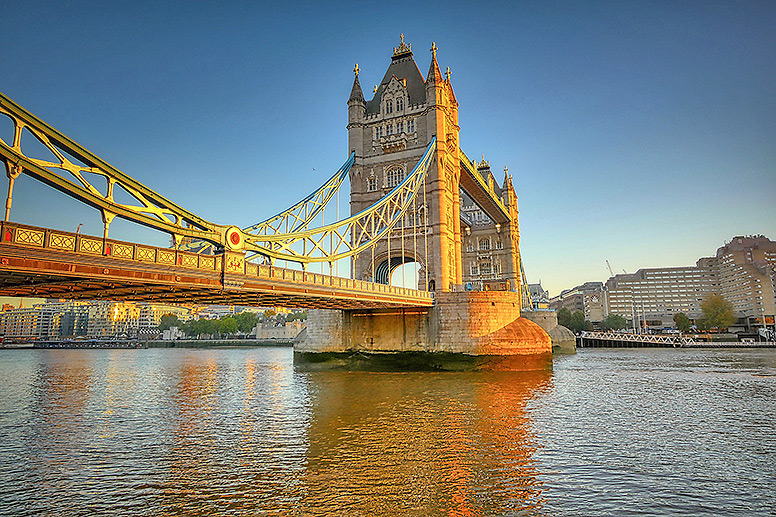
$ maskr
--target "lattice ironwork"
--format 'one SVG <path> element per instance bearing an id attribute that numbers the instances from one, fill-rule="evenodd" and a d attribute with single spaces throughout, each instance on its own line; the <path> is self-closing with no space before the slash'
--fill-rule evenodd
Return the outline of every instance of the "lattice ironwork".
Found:
<path id="1" fill-rule="evenodd" d="M 358 254 L 384 238 L 405 214 L 424 183 L 435 145 L 434 138 L 412 172 L 384 198 L 360 213 L 332 224 L 310 229 L 311 224 L 338 190 L 356 158 L 352 155 L 339 171 L 319 189 L 286 211 L 244 230 L 231 226 L 214 224 L 180 207 L 112 166 L 24 109 L 0 92 L 0 114 L 10 118 L 14 127 L 13 142 L 7 143 L 0 138 L 0 156 L 5 162 L 10 181 L 6 217 L 9 208 L 14 179 L 23 172 L 82 202 L 101 210 L 107 231 L 110 221 L 117 216 L 172 234 L 178 243 L 184 238 L 207 242 L 218 247 L 236 251 L 249 251 L 265 257 L 299 263 L 332 262 Z M 26 130 L 52 153 L 53 159 L 46 160 L 29 156 L 22 148 L 22 135 Z M 119 203 L 115 197 L 121 191 L 135 200 L 136 204 Z M 81 239 L 78 251 L 95 253 L 88 241 Z M 142 248 L 137 248 L 137 260 L 154 260 L 144 252 Z M 106 182 L 106 191 L 100 191 L 98 177 Z M 156 258 L 164 262 L 167 256 Z"/>
<path id="2" fill-rule="evenodd" d="M 40 231 L 19 228 L 16 232 L 15 242 L 28 245 L 37 246 L 41 247 L 44 243 L 44 233 Z"/>
<path id="3" fill-rule="evenodd" d="M 332 198 L 338 191 L 342 183 L 347 176 L 355 160 L 355 153 L 352 153 L 343 166 L 326 182 L 319 188 L 304 199 L 291 207 L 270 218 L 243 229 L 243 232 L 250 233 L 254 235 L 271 235 L 283 233 L 287 234 L 306 229 L 319 215 L 323 215 L 325 208 Z M 182 245 L 180 249 L 202 253 L 211 253 L 215 250 L 212 243 L 201 241 L 195 241 Z"/>
<path id="4" fill-rule="evenodd" d="M 118 216 L 177 236 L 203 239 L 223 246 L 227 245 L 226 233 L 231 228 L 212 223 L 180 207 L 107 163 L 63 134 L 30 113 L 0 92 L 0 114 L 10 117 L 14 127 L 13 142 L 5 142 L 0 137 L 0 155 L 5 161 L 9 179 L 23 172 L 82 202 L 102 211 L 106 224 L 114 217 Z M 46 160 L 29 156 L 22 147 L 23 132 L 28 132 L 51 152 L 51 159 Z M 138 204 L 119 203 L 114 196 L 127 195 Z M 105 187 L 100 191 L 100 181 L 105 181 Z"/>
<path id="5" fill-rule="evenodd" d="M 353 256 L 374 245 L 389 234 L 413 205 L 416 197 L 423 187 L 434 152 L 437 139 L 433 138 L 424 154 L 407 177 L 381 200 L 359 213 L 334 223 L 316 228 L 309 228 L 292 233 L 261 236 L 247 234 L 246 239 L 261 254 L 275 260 L 285 260 L 304 264 L 330 262 Z"/>
<path id="6" fill-rule="evenodd" d="M 625 333 L 608 331 L 604 332 L 598 332 L 584 331 L 580 334 L 582 338 L 619 342 L 625 342 L 645 344 L 658 344 L 676 346 L 681 346 L 685 339 L 678 336 L 657 335 L 647 334 L 629 334 Z"/>

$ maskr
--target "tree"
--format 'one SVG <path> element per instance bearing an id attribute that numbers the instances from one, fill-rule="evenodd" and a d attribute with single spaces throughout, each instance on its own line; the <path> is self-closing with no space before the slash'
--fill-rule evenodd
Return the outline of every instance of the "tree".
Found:
<path id="1" fill-rule="evenodd" d="M 603 328 L 606 330 L 621 330 L 627 328 L 628 324 L 626 319 L 622 316 L 615 314 L 611 313 L 606 316 L 603 322 Z"/>
<path id="2" fill-rule="evenodd" d="M 676 313 L 673 318 L 676 327 L 679 331 L 684 332 L 689 332 L 691 328 L 691 322 L 687 315 L 683 313 Z"/>
<path id="3" fill-rule="evenodd" d="M 703 330 L 709 330 L 712 328 L 726 328 L 733 324 L 737 321 L 732 304 L 719 294 L 710 294 L 705 297 L 701 305 L 703 316 L 699 323 L 699 327 Z"/>
<path id="4" fill-rule="evenodd" d="M 565 307 L 563 307 L 558 310 L 557 314 L 558 324 L 565 327 L 570 328 L 571 322 L 571 317 L 572 315 L 569 309 Z"/>
<path id="5" fill-rule="evenodd" d="M 252 312 L 245 311 L 238 314 L 234 317 L 237 323 L 237 327 L 240 333 L 247 334 L 251 332 L 256 325 L 258 321 L 258 315 Z"/>
<path id="6" fill-rule="evenodd" d="M 305 321 L 307 318 L 307 312 L 305 311 L 298 311 L 300 312 L 296 312 L 290 313 L 287 317 L 287 321 L 296 321 L 294 320 Z"/>
<path id="7" fill-rule="evenodd" d="M 584 330 L 592 330 L 592 326 L 591 322 L 587 321 L 582 311 L 579 310 L 574 312 L 571 316 L 568 328 L 574 332 L 579 333 Z"/>
<path id="8" fill-rule="evenodd" d="M 218 330 L 216 321 L 211 320 L 203 318 L 195 321 L 191 328 L 193 335 L 199 336 L 204 334 L 211 335 L 215 334 Z"/>
<path id="9" fill-rule="evenodd" d="M 169 314 L 165 314 L 161 316 L 159 325 L 158 326 L 160 331 L 166 330 L 172 327 L 182 328 L 182 323 L 175 314 Z"/>
<path id="10" fill-rule="evenodd" d="M 264 315 L 266 319 L 270 319 L 274 317 L 277 313 L 275 310 L 271 309 L 268 309 L 264 311 Z"/>
<path id="11" fill-rule="evenodd" d="M 220 334 L 233 334 L 237 333 L 238 329 L 238 323 L 235 317 L 231 316 L 226 316 L 217 321 L 217 332 Z"/>

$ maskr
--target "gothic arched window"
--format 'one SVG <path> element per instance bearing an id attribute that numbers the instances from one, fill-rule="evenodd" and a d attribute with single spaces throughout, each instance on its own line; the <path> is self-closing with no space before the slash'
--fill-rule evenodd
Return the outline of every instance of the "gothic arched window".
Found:
<path id="1" fill-rule="evenodd" d="M 483 238 L 479 240 L 479 250 L 489 250 L 491 249 L 491 245 L 490 240 L 489 238 Z"/>
<path id="2" fill-rule="evenodd" d="M 373 191 L 377 190 L 377 178 L 373 176 L 371 176 L 367 178 L 367 190 L 369 191 Z"/>
<path id="3" fill-rule="evenodd" d="M 398 98 L 396 102 L 396 110 L 399 111 L 403 109 L 403 100 L 402 98 Z"/>
<path id="4" fill-rule="evenodd" d="M 400 167 L 395 167 L 390 169 L 387 173 L 387 187 L 394 187 L 400 183 L 404 177 L 404 170 Z"/>
<path id="5" fill-rule="evenodd" d="M 388 100 L 386 103 L 386 113 L 390 114 L 393 110 L 393 104 L 391 100 Z"/>
<path id="6" fill-rule="evenodd" d="M 490 261 L 485 261 L 481 263 L 480 264 L 480 274 L 484 276 L 492 274 L 492 265 Z"/>

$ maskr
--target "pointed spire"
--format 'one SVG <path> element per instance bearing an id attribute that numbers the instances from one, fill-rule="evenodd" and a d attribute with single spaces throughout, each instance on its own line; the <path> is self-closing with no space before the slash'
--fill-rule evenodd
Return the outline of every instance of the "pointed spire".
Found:
<path id="1" fill-rule="evenodd" d="M 505 173 L 503 184 L 503 188 L 507 188 L 508 185 L 511 185 L 511 177 L 509 174 L 508 169 L 505 165 L 504 169 L 504 173 Z"/>
<path id="2" fill-rule="evenodd" d="M 436 55 L 437 48 L 434 41 L 431 48 L 432 55 L 432 59 L 426 81 L 427 85 L 433 84 L 437 84 L 442 83 L 442 75 L 437 62 Z"/>
<path id="3" fill-rule="evenodd" d="M 365 103 L 364 97 L 358 77 L 360 69 L 356 63 L 354 70 L 355 77 L 349 100 L 348 102 L 354 101 L 358 102 Z"/>

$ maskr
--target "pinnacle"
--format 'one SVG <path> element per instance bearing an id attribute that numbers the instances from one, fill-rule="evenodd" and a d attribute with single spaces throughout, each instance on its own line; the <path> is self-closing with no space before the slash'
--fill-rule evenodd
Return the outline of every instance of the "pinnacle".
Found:
<path id="1" fill-rule="evenodd" d="M 436 56 L 437 47 L 433 42 L 431 50 L 432 54 L 432 58 L 429 70 L 426 81 L 426 85 L 433 84 L 441 84 L 443 81 L 442 74 L 437 61 Z"/>
<path id="2" fill-rule="evenodd" d="M 358 65 L 356 65 L 355 71 L 355 76 L 354 81 L 351 92 L 348 102 L 354 101 L 364 103 L 365 101 L 363 93 L 358 77 Z"/>

